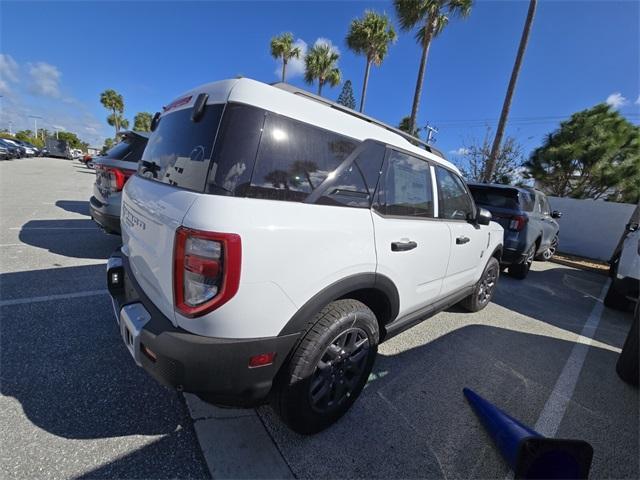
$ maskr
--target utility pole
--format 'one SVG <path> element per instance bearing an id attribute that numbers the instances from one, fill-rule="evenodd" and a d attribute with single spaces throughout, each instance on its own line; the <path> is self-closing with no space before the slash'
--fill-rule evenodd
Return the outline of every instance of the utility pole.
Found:
<path id="1" fill-rule="evenodd" d="M 29 115 L 28 118 L 33 118 L 34 120 L 34 131 L 35 137 L 37 140 L 38 136 L 37 121 L 39 119 L 41 119 L 42 121 L 43 117 L 34 115 Z"/>
<path id="2" fill-rule="evenodd" d="M 435 134 L 437 134 L 439 130 L 437 128 L 428 124 L 424 127 L 427 131 L 427 136 L 426 141 L 428 144 L 435 143 Z"/>
<path id="3" fill-rule="evenodd" d="M 490 182 L 495 170 L 496 162 L 507 121 L 513 96 L 521 65 L 527 45 L 537 4 L 537 0 L 530 0 L 529 7 L 515 61 L 508 86 L 500 117 L 491 151 L 483 176 L 483 181 L 486 183 Z"/>

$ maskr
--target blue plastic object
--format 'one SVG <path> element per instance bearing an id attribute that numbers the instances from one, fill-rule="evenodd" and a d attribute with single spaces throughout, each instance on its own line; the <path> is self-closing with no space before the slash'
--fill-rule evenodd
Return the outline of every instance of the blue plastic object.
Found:
<path id="1" fill-rule="evenodd" d="M 514 472 L 515 479 L 587 479 L 593 455 L 593 450 L 590 444 L 581 440 L 559 439 L 551 439 L 544 437 L 538 433 L 507 414 L 468 388 L 464 388 L 463 393 L 493 440 L 500 452 Z"/>

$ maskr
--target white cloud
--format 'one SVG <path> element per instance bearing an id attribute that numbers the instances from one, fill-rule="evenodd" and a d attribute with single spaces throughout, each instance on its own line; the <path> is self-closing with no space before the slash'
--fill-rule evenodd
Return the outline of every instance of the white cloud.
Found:
<path id="1" fill-rule="evenodd" d="M 17 63 L 10 55 L 4 54 L 0 54 L 0 94 L 7 95 L 11 93 L 11 83 L 17 83 L 19 79 L 19 67 Z"/>
<path id="2" fill-rule="evenodd" d="M 606 103 L 614 108 L 619 108 L 627 104 L 628 100 L 619 92 L 614 92 L 607 97 L 606 102 Z"/>
<path id="3" fill-rule="evenodd" d="M 320 45 L 322 44 L 327 45 L 335 52 L 339 54 L 341 53 L 338 47 L 334 45 L 333 44 L 330 40 L 324 37 L 320 37 L 315 41 L 314 46 Z"/>
<path id="4" fill-rule="evenodd" d="M 305 66 L 305 58 L 308 46 L 302 39 L 297 39 L 293 44 L 294 47 L 300 48 L 301 52 L 299 58 L 293 58 L 288 61 L 287 66 L 286 75 L 288 79 L 300 76 L 304 74 Z M 277 60 L 278 65 L 274 72 L 275 76 L 280 79 L 282 74 L 282 60 Z"/>
<path id="5" fill-rule="evenodd" d="M 454 150 L 450 150 L 449 153 L 453 155 L 466 155 L 471 151 L 467 148 L 463 147 L 459 147 L 459 148 Z"/>
<path id="6" fill-rule="evenodd" d="M 58 98 L 60 97 L 60 84 L 61 73 L 56 66 L 43 62 L 38 62 L 34 64 L 29 64 L 29 74 L 31 77 L 31 82 L 29 86 L 29 91 L 34 94 L 47 97 Z"/>

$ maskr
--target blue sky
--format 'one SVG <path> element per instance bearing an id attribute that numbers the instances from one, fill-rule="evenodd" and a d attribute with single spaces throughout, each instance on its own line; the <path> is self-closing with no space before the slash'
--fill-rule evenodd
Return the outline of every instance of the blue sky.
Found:
<path id="1" fill-rule="evenodd" d="M 113 132 L 105 120 L 107 113 L 99 103 L 99 93 L 109 87 L 123 93 L 129 120 L 139 111 L 155 112 L 183 91 L 201 83 L 241 75 L 267 82 L 278 81 L 279 66 L 269 53 L 269 38 L 287 30 L 310 46 L 320 38 L 328 39 L 341 51 L 340 65 L 344 79 L 351 79 L 358 99 L 365 60 L 347 50 L 344 39 L 350 21 L 368 8 L 387 13 L 396 21 L 391 2 L 362 1 L 356 2 L 42 2 L 0 2 L 0 88 L 1 102 L 0 129 L 12 121 L 13 130 L 34 127 L 29 115 L 43 116 L 40 122 L 50 129 L 60 125 L 96 145 Z M 635 124 L 640 118 L 640 1 L 540 1 L 512 108 L 508 133 L 515 135 L 529 153 L 564 117 L 608 99 Z M 436 147 L 452 153 L 485 133 L 486 125 L 496 125 L 528 5 L 528 1 L 476 1 L 469 18 L 462 20 L 455 19 L 431 47 L 418 123 L 439 126 Z M 381 67 L 373 69 L 368 92 L 366 113 L 394 125 L 410 112 L 420 53 L 412 33 L 402 33 Z M 292 68 L 290 82 L 305 87 L 300 70 Z M 336 99 L 341 89 L 324 88 L 325 96 Z"/>

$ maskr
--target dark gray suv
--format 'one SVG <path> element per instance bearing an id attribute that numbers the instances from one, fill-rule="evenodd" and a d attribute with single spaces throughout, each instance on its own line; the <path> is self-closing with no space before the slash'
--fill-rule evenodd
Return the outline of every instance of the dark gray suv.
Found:
<path id="1" fill-rule="evenodd" d="M 477 205 L 489 210 L 492 215 L 492 219 L 500 224 L 504 229 L 504 249 L 501 262 L 503 267 L 507 267 L 510 275 L 519 279 L 524 279 L 527 275 L 534 259 L 549 260 L 556 252 L 559 234 L 559 226 L 556 220 L 561 217 L 561 213 L 557 211 L 551 211 L 548 200 L 542 192 L 531 188 L 496 184 L 468 183 L 469 187 Z"/>

